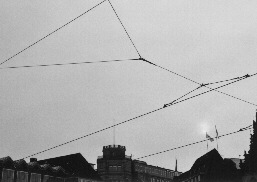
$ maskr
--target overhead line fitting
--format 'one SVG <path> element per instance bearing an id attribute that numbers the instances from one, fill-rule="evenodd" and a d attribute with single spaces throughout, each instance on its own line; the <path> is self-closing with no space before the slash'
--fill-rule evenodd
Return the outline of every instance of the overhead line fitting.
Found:
<path id="1" fill-rule="evenodd" d="M 210 89 L 210 90 L 200 93 L 184 99 L 182 100 L 178 100 L 193 92 L 198 89 L 202 87 L 201 85 L 195 89 L 189 92 L 178 99 L 175 100 L 170 103 L 166 104 L 164 104 L 163 108 L 168 107 L 175 104 L 185 101 L 189 99 L 191 99 L 199 96 L 206 93 L 213 91 L 217 91 L 217 89 L 221 88 L 234 83 L 250 77 L 247 73 L 248 76 L 244 76 L 239 79 L 236 80 L 226 84 L 224 84 L 218 87 L 214 88 L 206 87 Z"/>
<path id="2" fill-rule="evenodd" d="M 202 84 L 187 77 L 173 71 L 168 69 L 156 64 L 149 61 L 143 60 L 143 61 L 151 64 L 159 68 L 171 73 L 187 80 L 196 84 L 201 85 L 199 86 L 204 86 L 209 89 L 213 89 L 212 88 L 207 86 L 204 84 Z M 257 104 L 250 102 L 240 98 L 234 96 L 218 90 L 215 90 L 215 91 L 227 96 L 232 98 L 246 103 L 252 105 L 256 107 L 257 105 Z M 257 75 L 257 73 L 253 74 L 250 75 L 248 74 L 242 77 L 246 78 L 250 77 L 255 76 Z"/>
<path id="3" fill-rule="evenodd" d="M 206 84 L 202 83 L 201 86 L 205 86 L 209 85 L 214 84 L 225 82 L 232 81 L 232 80 L 236 80 L 244 78 L 247 78 L 251 76 L 248 74 L 245 75 L 240 77 L 237 77 L 230 79 L 219 81 L 208 83 L 204 83 Z"/>

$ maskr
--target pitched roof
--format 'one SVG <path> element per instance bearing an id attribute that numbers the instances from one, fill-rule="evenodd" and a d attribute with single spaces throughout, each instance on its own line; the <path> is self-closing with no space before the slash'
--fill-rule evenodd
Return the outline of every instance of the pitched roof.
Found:
<path id="1" fill-rule="evenodd" d="M 223 161 L 223 159 L 220 155 L 216 149 L 214 149 L 210 151 L 197 159 L 191 168 L 191 170 L 197 169 L 202 166 L 205 165 L 212 165 L 213 162 L 217 160 Z"/>
<path id="2" fill-rule="evenodd" d="M 13 159 L 12 161 L 11 157 L 7 156 L 7 157 L 0 158 L 0 168 L 4 168 L 2 167 L 13 169 L 14 168 L 13 163 Z"/>
<path id="3" fill-rule="evenodd" d="M 100 176 L 98 174 L 87 161 L 80 153 L 75 153 L 77 154 L 74 154 L 52 158 L 38 161 L 38 163 L 42 165 L 43 164 L 47 163 L 51 165 L 52 166 L 62 166 L 62 168 L 74 177 L 78 177 L 96 180 L 101 180 Z"/>

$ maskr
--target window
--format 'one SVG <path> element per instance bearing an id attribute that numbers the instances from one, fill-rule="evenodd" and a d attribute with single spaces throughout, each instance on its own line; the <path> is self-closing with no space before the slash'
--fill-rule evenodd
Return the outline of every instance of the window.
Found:
<path id="1" fill-rule="evenodd" d="M 109 166 L 109 171 L 117 171 L 117 166 Z"/>
<path id="2" fill-rule="evenodd" d="M 14 180 L 14 170 L 7 169 L 3 169 L 2 174 L 2 181 L 9 182 L 15 181 Z"/>

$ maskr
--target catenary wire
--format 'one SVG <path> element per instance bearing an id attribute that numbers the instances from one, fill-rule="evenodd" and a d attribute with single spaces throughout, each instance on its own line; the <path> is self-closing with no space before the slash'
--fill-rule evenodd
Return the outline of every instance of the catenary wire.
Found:
<path id="1" fill-rule="evenodd" d="M 76 141 L 90 136 L 104 131 L 112 128 L 129 122 L 142 117 L 153 113 L 161 110 L 166 108 L 177 104 L 185 101 L 190 99 L 192 98 L 189 98 L 182 100 L 166 106 L 164 105 L 166 107 L 161 107 L 156 109 L 143 114 L 137 116 L 124 121 L 110 126 L 99 130 L 91 133 L 74 139 L 63 143 L 39 152 L 33 154 L 23 158 L 21 159 L 24 159 L 40 154 L 51 150 L 62 146 Z M 209 92 L 219 88 L 214 88 L 211 90 L 207 92 Z M 193 98 L 199 96 L 199 93 L 198 95 L 191 97 Z M 223 87 L 229 85 L 227 84 L 225 85 L 221 86 Z M 236 82 L 235 80 L 233 83 Z M 231 82 L 230 84 L 232 84 Z M 207 93 L 206 91 L 205 93 Z"/>
<path id="2" fill-rule="evenodd" d="M 128 32 L 125 27 L 118 15 L 115 9 L 110 1 L 111 0 L 108 0 L 108 1 L 116 16 L 122 26 L 128 37 L 136 51 L 140 58 L 141 58 L 141 56 L 139 52 L 132 39 L 128 33 Z"/>
<path id="3" fill-rule="evenodd" d="M 149 157 L 156 155 L 157 155 L 171 151 L 186 147 L 197 144 L 210 140 L 211 139 L 205 139 L 203 140 L 191 143 L 177 147 L 172 148 L 167 150 L 162 151 L 151 154 L 136 158 L 135 160 L 137 160 Z M 244 131 L 251 129 L 249 126 L 248 127 L 242 128 L 236 131 L 232 132 L 217 136 L 219 138 L 234 134 Z"/>
<path id="4" fill-rule="evenodd" d="M 194 142 L 184 145 L 177 147 L 176 147 L 162 151 L 150 154 L 140 157 L 133 159 L 131 160 L 137 160 L 150 157 L 153 156 L 162 154 L 168 152 L 179 149 L 184 148 L 189 146 L 198 144 L 212 139 L 209 138 L 207 139 L 202 140 L 195 142 Z M 239 129 L 239 130 L 232 132 L 217 136 L 214 138 L 219 138 L 224 137 L 230 135 L 231 135 L 244 131 L 251 129 L 252 129 L 252 125 L 249 125 L 249 126 L 242 128 Z M 123 162 L 125 163 L 131 162 L 130 160 L 128 161 Z M 117 163 L 115 164 L 117 164 L 121 163 L 119 162 Z"/>
<path id="5" fill-rule="evenodd" d="M 218 89 L 229 85 L 242 80 L 248 78 L 246 77 L 244 78 L 242 78 L 226 84 L 220 86 L 215 88 L 211 88 L 210 90 L 194 95 L 185 99 L 178 101 L 176 99 L 174 103 L 174 101 L 170 102 L 172 103 L 164 104 L 164 108 L 165 107 L 172 105 L 177 104 L 181 102 L 184 102 L 185 101 L 199 96 L 210 92 L 213 91 L 217 90 Z"/>
<path id="6" fill-rule="evenodd" d="M 108 0 L 104 0 L 102 1 L 91 8 L 78 16 L 73 19 L 60 27 L 48 34 L 42 38 L 33 43 L 20 51 L 7 59 L 4 61 L 0 63 L 0 65 L 1 65 L 15 57 L 21 53 L 25 51 L 38 43 L 45 39 L 51 35 L 55 33 L 69 24 L 73 22 L 84 15 L 100 5 L 106 1 Z"/>
<path id="7" fill-rule="evenodd" d="M 18 66 L 4 67 L 0 67 L 0 69 L 12 69 L 27 68 L 42 67 L 59 66 L 75 65 L 84 64 L 88 64 L 103 63 L 120 62 L 125 61 L 140 60 L 138 59 L 125 59 L 121 60 L 112 60 L 102 61 L 84 62 L 77 62 L 61 63 L 50 64 L 34 65 Z"/>
<path id="8" fill-rule="evenodd" d="M 139 59 L 141 60 L 148 63 L 160 68 L 167 71 L 171 73 L 187 80 L 191 82 L 195 83 L 199 85 L 203 85 L 205 87 L 209 89 L 213 89 L 210 87 L 206 86 L 203 84 L 195 81 L 182 75 L 177 73 L 173 71 L 163 67 L 154 63 L 149 61 L 142 58 Z M 218 90 L 215 90 L 215 91 L 227 96 L 228 96 L 237 100 L 239 100 L 243 102 L 247 103 L 254 106 L 257 106 L 257 104 L 250 102 L 240 98 L 234 96 Z M 254 76 L 257 75 L 257 73 L 253 74 L 250 76 Z"/>
<path id="9" fill-rule="evenodd" d="M 178 98 L 174 100 L 170 103 L 168 104 L 172 104 L 183 98 L 193 92 L 197 90 L 206 85 L 208 84 L 201 84 L 201 85 L 185 94 Z M 227 80 L 222 81 L 214 82 L 211 84 L 225 82 L 231 81 L 237 79 L 238 82 L 240 78 L 241 79 L 245 77 L 243 76 L 241 77 L 239 77 Z M 223 87 L 227 85 L 232 84 L 230 83 L 228 84 L 226 84 L 223 86 L 215 88 L 213 90 Z M 199 95 L 201 95 L 210 91 L 213 91 L 211 90 L 208 91 L 200 94 Z M 196 95 L 194 96 L 192 96 L 192 98 L 196 96 L 198 96 Z"/>
<path id="10" fill-rule="evenodd" d="M 226 82 L 239 79 L 245 76 L 246 75 L 239 77 L 237 77 L 230 79 L 219 81 L 209 83 L 203 84 L 202 83 L 203 86 L 216 84 L 219 83 Z"/>

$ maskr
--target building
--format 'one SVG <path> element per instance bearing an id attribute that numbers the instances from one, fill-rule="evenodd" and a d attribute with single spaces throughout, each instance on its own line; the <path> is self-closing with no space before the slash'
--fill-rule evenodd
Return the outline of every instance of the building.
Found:
<path id="1" fill-rule="evenodd" d="M 75 181 L 82 182 L 86 182 L 88 181 L 93 182 L 102 181 L 100 177 L 93 167 L 93 164 L 88 163 L 86 159 L 79 153 L 75 153 L 77 154 L 74 154 L 53 158 L 37 161 L 40 165 L 48 164 L 52 166 L 62 166 L 69 175 L 69 180 L 66 182 L 71 182 Z"/>
<path id="2" fill-rule="evenodd" d="M 180 175 L 181 173 L 177 171 L 172 170 L 163 168 L 161 167 L 150 165 L 149 166 L 146 162 L 137 160 L 133 160 L 132 163 L 132 168 L 133 182 L 139 182 L 143 181 L 150 182 L 172 182 L 174 177 Z"/>
<path id="3" fill-rule="evenodd" d="M 223 159 L 220 155 L 216 149 L 213 149 L 196 160 L 190 170 L 186 172 L 175 178 L 175 181 L 180 182 L 240 182 L 241 178 L 240 171 L 237 169 L 236 164 L 233 160 L 229 159 Z"/>
<path id="4" fill-rule="evenodd" d="M 241 162 L 240 167 L 241 165 L 243 176 L 243 182 L 257 182 L 257 111 L 256 114 L 256 118 L 254 122 L 253 120 L 253 132 L 250 137 L 250 148 L 248 152 L 244 154 L 245 160 Z"/>
<path id="5" fill-rule="evenodd" d="M 0 181 L 3 182 L 42 182 L 40 181 L 49 182 L 65 182 L 65 178 L 69 178 L 70 175 L 60 166 L 52 166 L 48 164 L 39 165 L 38 161 L 32 160 L 28 163 L 24 160 L 23 159 L 15 161 L 13 161 L 10 156 L 6 157 L 0 158 Z"/>
<path id="6" fill-rule="evenodd" d="M 103 181 L 110 182 L 138 182 L 146 181 L 149 182 L 169 182 L 173 181 L 174 176 L 179 175 L 179 172 L 155 166 L 149 165 L 146 162 L 137 160 L 132 160 L 131 156 L 126 156 L 125 153 L 126 149 L 125 146 L 117 145 L 109 145 L 103 147 L 103 155 L 98 157 L 97 162 L 97 170 Z"/>
<path id="7" fill-rule="evenodd" d="M 102 152 L 103 152 L 103 156 L 99 156 L 97 160 L 97 169 L 98 173 L 102 179 L 102 180 L 107 181 L 118 181 L 123 182 L 128 181 L 128 182 L 132 181 L 132 161 L 131 156 L 126 156 L 125 153 L 126 149 L 125 146 L 115 145 L 107 145 L 109 146 L 104 146 Z"/>

